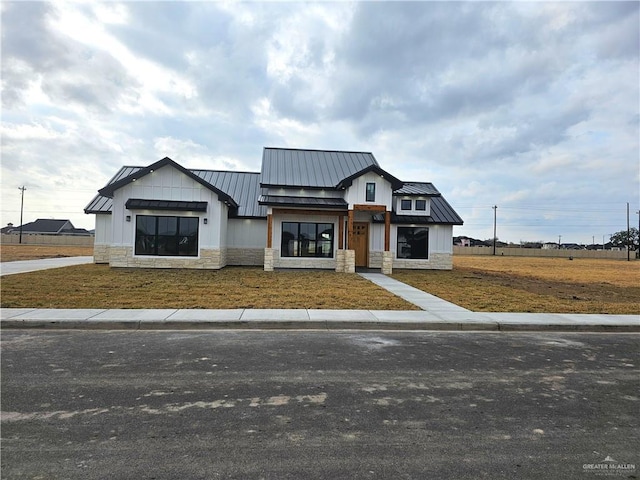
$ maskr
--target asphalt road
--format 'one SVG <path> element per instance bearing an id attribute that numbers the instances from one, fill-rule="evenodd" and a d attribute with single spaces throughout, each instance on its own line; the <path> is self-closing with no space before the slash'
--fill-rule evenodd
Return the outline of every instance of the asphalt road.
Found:
<path id="1" fill-rule="evenodd" d="M 27 331 L 2 331 L 2 479 L 324 479 L 597 479 L 604 473 L 620 478 L 640 478 L 640 335 L 632 334 L 357 332 L 175 331 L 171 332 Z"/>

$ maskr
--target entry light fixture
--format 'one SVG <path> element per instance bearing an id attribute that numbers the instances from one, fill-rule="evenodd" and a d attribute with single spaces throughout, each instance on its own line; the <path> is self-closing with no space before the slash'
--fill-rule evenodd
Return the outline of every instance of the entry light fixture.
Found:
<path id="1" fill-rule="evenodd" d="M 208 223 L 208 219 L 206 218 L 205 219 L 204 217 L 203 222 L 205 225 Z"/>
<path id="2" fill-rule="evenodd" d="M 131 221 L 131 215 L 126 215 L 126 221 L 129 222 Z"/>

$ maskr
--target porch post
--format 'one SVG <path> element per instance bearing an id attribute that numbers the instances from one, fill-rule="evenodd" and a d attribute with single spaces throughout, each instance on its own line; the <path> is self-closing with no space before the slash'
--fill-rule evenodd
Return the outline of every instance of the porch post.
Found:
<path id="1" fill-rule="evenodd" d="M 389 252 L 390 248 L 390 226 L 391 212 L 389 211 L 385 211 L 385 229 L 384 250 Z"/>
<path id="2" fill-rule="evenodd" d="M 268 213 L 267 218 L 267 238 L 266 247 L 268 248 L 272 248 L 273 223 L 273 215 Z"/>
<path id="3" fill-rule="evenodd" d="M 341 250 L 344 248 L 344 216 L 341 215 L 337 218 L 339 218 L 338 233 L 338 249 Z"/>
<path id="4" fill-rule="evenodd" d="M 353 249 L 354 245 L 354 211 L 349 209 L 348 214 L 348 240 L 347 249 Z"/>

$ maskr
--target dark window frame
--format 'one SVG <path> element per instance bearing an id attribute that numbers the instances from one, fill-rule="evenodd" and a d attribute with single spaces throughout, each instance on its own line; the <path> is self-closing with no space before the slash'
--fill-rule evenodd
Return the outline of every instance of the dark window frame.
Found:
<path id="1" fill-rule="evenodd" d="M 429 227 L 397 227 L 396 252 L 396 258 L 402 259 L 429 260 Z"/>
<path id="2" fill-rule="evenodd" d="M 284 258 L 334 258 L 335 225 L 331 222 L 293 222 L 283 221 L 281 224 L 281 245 L 280 256 Z M 309 254 L 310 245 L 313 244 L 313 253 Z M 327 231 L 330 238 L 322 238 L 323 235 L 327 235 Z M 307 235 L 313 238 L 304 238 Z M 325 250 L 329 250 L 325 255 Z"/>
<path id="3" fill-rule="evenodd" d="M 400 207 L 402 211 L 407 211 L 412 210 L 412 200 L 410 199 L 401 199 L 401 203 Z M 408 208 L 405 207 L 406 203 L 407 201 L 408 203 Z"/>
<path id="4" fill-rule="evenodd" d="M 375 202 L 376 188 L 376 183 L 374 182 L 367 182 L 366 185 L 365 197 L 365 201 L 370 202 Z"/>
<path id="5" fill-rule="evenodd" d="M 426 211 L 426 200 L 422 199 L 416 199 L 415 202 L 415 210 L 418 211 Z"/>
<path id="6" fill-rule="evenodd" d="M 192 216 L 144 215 L 136 215 L 136 225 L 134 251 L 135 256 L 170 257 L 199 257 L 199 228 L 200 218 Z M 148 233 L 142 229 L 151 229 Z"/>

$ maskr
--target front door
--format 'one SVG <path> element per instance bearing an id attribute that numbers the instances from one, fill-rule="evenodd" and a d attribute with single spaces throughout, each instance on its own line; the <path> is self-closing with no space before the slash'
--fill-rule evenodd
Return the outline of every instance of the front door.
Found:
<path id="1" fill-rule="evenodd" d="M 369 223 L 365 222 L 353 222 L 354 236 L 354 244 L 353 248 L 355 251 L 355 267 L 368 267 L 369 247 Z"/>

